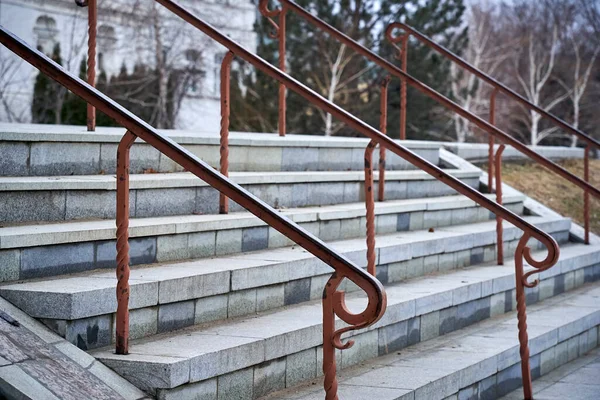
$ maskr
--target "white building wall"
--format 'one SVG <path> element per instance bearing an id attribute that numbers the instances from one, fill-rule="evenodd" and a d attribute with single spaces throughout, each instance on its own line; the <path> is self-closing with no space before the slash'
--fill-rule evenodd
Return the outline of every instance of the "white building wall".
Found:
<path id="1" fill-rule="evenodd" d="M 0 24 L 28 43 L 34 45 L 45 44 L 44 52 L 50 53 L 53 47 L 52 40 L 42 40 L 44 36 L 52 36 L 53 40 L 60 43 L 64 67 L 74 73 L 78 73 L 80 63 L 87 51 L 87 8 L 76 7 L 74 0 L 0 0 Z M 204 75 L 199 81 L 195 92 L 189 91 L 183 99 L 175 128 L 208 131 L 218 130 L 220 120 L 219 113 L 219 61 L 225 52 L 224 48 L 164 9 L 159 4 L 160 16 L 158 21 L 168 55 L 168 61 L 175 64 L 188 62 L 185 56 L 187 50 L 197 50 L 201 55 L 201 65 Z M 126 0 L 99 0 L 98 63 L 108 75 L 117 75 L 124 63 L 130 73 L 137 62 L 153 66 L 156 59 L 153 22 L 135 16 L 145 15 L 142 9 L 133 15 L 118 10 L 130 10 L 133 2 Z M 185 6 L 252 52 L 256 52 L 256 35 L 253 30 L 256 17 L 256 7 L 248 0 L 178 0 Z M 31 120 L 30 110 L 35 78 L 37 71 L 0 45 L 0 87 L 2 104 L 0 104 L 0 121 L 27 122 Z M 49 17 L 55 22 L 54 29 L 45 30 L 36 29 L 36 23 L 42 17 Z M 151 6 L 153 0 L 146 0 L 139 3 L 146 7 Z M 120 7 L 118 2 L 123 2 L 124 6 Z"/>

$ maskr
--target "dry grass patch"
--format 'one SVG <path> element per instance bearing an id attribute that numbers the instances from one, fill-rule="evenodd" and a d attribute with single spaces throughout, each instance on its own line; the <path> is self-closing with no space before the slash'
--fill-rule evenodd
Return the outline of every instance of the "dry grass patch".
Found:
<path id="1" fill-rule="evenodd" d="M 569 217 L 579 224 L 583 225 L 583 191 L 563 178 L 535 163 L 528 163 L 523 165 L 507 163 L 503 164 L 503 182 L 526 194 L 564 216 Z M 591 197 L 591 229 L 595 234 L 600 234 L 600 200 Z M 569 160 L 558 163 L 572 173 L 583 178 L 583 160 Z M 593 186 L 600 187 L 600 160 L 590 160 L 590 181 Z"/>

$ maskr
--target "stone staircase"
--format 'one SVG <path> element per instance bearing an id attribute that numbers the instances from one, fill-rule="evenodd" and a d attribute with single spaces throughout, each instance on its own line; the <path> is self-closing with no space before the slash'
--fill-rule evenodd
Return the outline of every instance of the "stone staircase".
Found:
<path id="1" fill-rule="evenodd" d="M 114 355 L 115 287 L 115 155 L 123 129 L 100 129 L 94 134 L 77 127 L 0 125 L 0 226 L 1 296 L 91 355 L 157 399 L 319 399 L 325 397 L 320 385 L 313 382 L 322 375 L 322 291 L 333 270 L 232 202 L 229 215 L 218 215 L 218 193 L 148 146 L 137 142 L 132 149 L 131 204 L 131 344 L 128 356 Z M 516 327 L 513 253 L 522 231 L 504 223 L 505 266 L 497 266 L 495 216 L 394 155 L 387 154 L 386 201 L 376 204 L 378 279 L 387 286 L 388 306 L 385 316 L 374 326 L 354 333 L 355 346 L 338 354 L 341 371 L 340 399 L 426 399 L 499 397 L 521 384 Z M 368 140 L 290 135 L 284 138 L 263 134 L 231 133 L 230 174 L 234 180 L 359 265 L 366 266 L 363 154 Z M 529 199 L 508 187 L 504 191 L 504 205 L 553 236 L 561 245 L 560 263 L 539 275 L 540 285 L 528 291 L 532 363 L 536 377 L 596 346 L 600 321 L 599 293 L 593 282 L 600 279 L 600 242 L 582 245 L 571 232 L 571 220 L 526 206 Z M 483 173 L 466 162 L 452 164 L 440 157 L 439 144 L 409 141 L 406 146 L 476 189 L 482 185 Z M 219 155 L 219 136 L 173 131 L 169 135 L 216 168 Z M 347 305 L 357 312 L 366 304 L 363 293 L 346 283 Z M 530 243 L 538 260 L 545 256 L 536 243 Z"/>

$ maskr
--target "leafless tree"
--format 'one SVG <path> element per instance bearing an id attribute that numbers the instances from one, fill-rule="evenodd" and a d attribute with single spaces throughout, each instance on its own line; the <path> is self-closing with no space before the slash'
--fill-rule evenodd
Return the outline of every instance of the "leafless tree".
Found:
<path id="1" fill-rule="evenodd" d="M 498 40 L 499 28 L 494 22 L 498 14 L 496 8 L 486 3 L 472 5 L 468 12 L 467 19 L 469 27 L 468 45 L 462 57 L 470 64 L 488 74 L 494 76 L 501 65 L 513 53 L 514 40 Z M 456 63 L 451 63 L 452 87 L 451 85 L 452 95 L 459 104 L 468 111 L 480 115 L 489 111 L 490 104 L 489 99 L 490 90 L 476 76 L 461 69 Z M 471 130 L 469 121 L 455 113 L 452 113 L 457 141 L 464 142 L 471 136 Z"/>

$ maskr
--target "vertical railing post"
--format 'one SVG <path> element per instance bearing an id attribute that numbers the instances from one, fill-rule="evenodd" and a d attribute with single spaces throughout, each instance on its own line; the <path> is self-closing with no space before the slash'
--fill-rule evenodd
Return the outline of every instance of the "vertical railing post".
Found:
<path id="1" fill-rule="evenodd" d="M 375 241 L 375 237 L 376 233 L 375 228 L 375 213 L 373 168 L 372 161 L 373 152 L 377 145 L 377 141 L 371 140 L 366 148 L 364 158 L 365 185 L 364 187 L 366 211 L 367 255 L 367 271 L 374 276 L 376 275 L 376 264 Z M 381 186 L 381 179 L 379 183 Z"/>
<path id="2" fill-rule="evenodd" d="M 279 39 L 279 69 L 285 72 L 286 70 L 286 13 L 287 11 L 285 6 L 283 6 L 279 14 L 279 29 L 278 33 Z M 287 111 L 286 98 L 286 87 L 283 83 L 279 83 L 279 111 L 279 118 L 278 127 L 280 136 L 286 136 L 286 115 Z"/>
<path id="3" fill-rule="evenodd" d="M 584 190 L 584 240 L 585 244 L 590 244 L 589 234 L 590 236 L 590 193 L 586 190 Z M 584 180 L 589 183 L 589 161 L 590 145 L 588 144 L 584 151 Z"/>
<path id="4" fill-rule="evenodd" d="M 130 294 L 129 281 L 130 272 L 129 261 L 129 245 L 128 241 L 129 237 L 128 231 L 129 225 L 129 177 L 130 149 L 137 137 L 128 130 L 119 143 L 117 151 L 117 193 L 116 212 L 117 240 L 116 244 L 117 254 L 117 267 L 116 271 L 117 279 L 117 286 L 116 290 L 117 302 L 116 325 L 116 354 L 128 354 L 129 334 L 129 298 Z"/>
<path id="5" fill-rule="evenodd" d="M 494 162 L 494 145 L 495 139 L 493 135 L 489 135 L 488 164 L 488 193 L 493 193 Z M 496 100 L 497 90 L 495 87 L 491 94 L 490 99 L 489 121 L 491 125 L 495 125 L 495 116 Z"/>
<path id="6" fill-rule="evenodd" d="M 225 56 L 222 62 L 220 74 L 221 118 L 220 141 L 220 171 L 223 175 L 228 177 L 229 159 L 229 141 L 228 141 L 230 122 L 230 90 L 231 68 L 231 64 L 235 55 L 230 50 Z M 227 197 L 220 191 L 219 198 L 219 214 L 227 214 L 229 202 Z"/>
<path id="7" fill-rule="evenodd" d="M 520 352 L 523 390 L 525 400 L 532 400 L 532 380 L 530 366 L 530 353 L 528 345 L 527 319 L 526 310 L 526 301 L 524 281 L 523 260 L 524 254 L 529 238 L 529 234 L 524 234 L 519 243 L 515 255 L 515 264 L 517 313 L 518 323 L 518 336 L 520 347 Z"/>
<path id="8" fill-rule="evenodd" d="M 505 145 L 501 144 L 495 156 L 496 190 L 496 200 L 499 205 L 503 205 L 502 192 L 502 154 L 505 149 Z M 503 231 L 502 218 L 498 215 L 496 215 L 496 222 L 497 244 L 497 259 L 498 265 L 503 265 L 503 259 L 504 261 L 503 252 Z"/>
<path id="9" fill-rule="evenodd" d="M 88 0 L 88 46 L 87 69 L 87 81 L 91 86 L 95 87 L 96 73 L 96 45 L 97 23 L 97 0 Z M 87 131 L 95 131 L 96 125 L 96 109 L 89 102 L 87 105 Z"/>
<path id="10" fill-rule="evenodd" d="M 270 34 L 270 37 L 278 41 L 279 65 L 279 69 L 285 72 L 286 70 L 286 19 L 287 9 L 285 5 L 280 8 L 272 10 L 269 10 L 268 6 L 269 0 L 259 0 L 259 10 L 264 17 L 266 17 L 271 26 L 274 28 L 274 32 Z M 279 89 L 278 108 L 278 128 L 280 136 L 286 136 L 286 95 L 287 87 L 282 83 L 280 83 L 278 89 Z M 272 19 L 278 16 L 278 24 Z"/>
<path id="11" fill-rule="evenodd" d="M 400 140 L 406 140 L 406 127 L 407 105 L 407 84 L 406 79 L 401 79 L 400 107 Z M 401 41 L 401 67 L 402 71 L 407 72 L 408 56 L 408 47 L 409 33 L 403 35 Z"/>
<path id="12" fill-rule="evenodd" d="M 387 134 L 387 114 L 388 89 L 391 78 L 392 77 L 388 76 L 383 79 L 381 84 L 380 113 L 380 130 L 383 134 Z M 386 157 L 386 148 L 380 145 L 379 160 L 379 174 L 378 197 L 378 201 L 384 201 L 385 195 L 385 179 Z"/>

